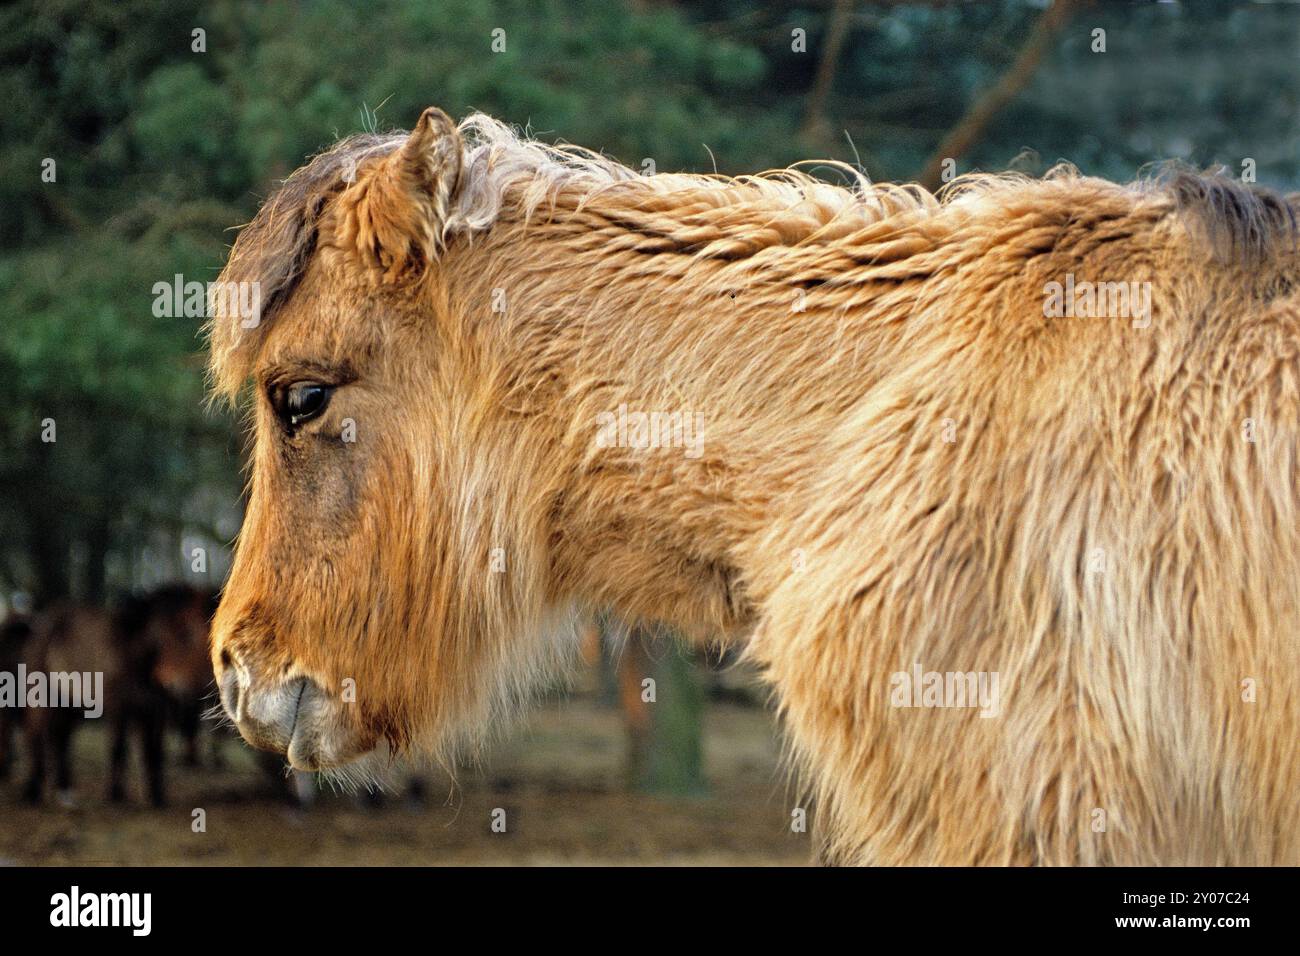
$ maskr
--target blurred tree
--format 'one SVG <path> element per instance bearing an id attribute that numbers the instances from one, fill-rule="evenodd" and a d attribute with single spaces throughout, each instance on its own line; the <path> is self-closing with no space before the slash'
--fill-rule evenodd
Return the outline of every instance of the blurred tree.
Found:
<path id="1" fill-rule="evenodd" d="M 633 627 L 627 637 L 617 667 L 621 705 L 628 732 L 627 780 L 630 788 L 645 793 L 670 796 L 702 795 L 707 789 L 703 770 L 702 729 L 705 690 L 690 651 L 671 635 L 654 627 Z"/>
<path id="2" fill-rule="evenodd" d="M 1081 9 L 1056 33 L 1026 85 L 998 109 L 958 163 L 959 171 L 1004 169 L 1028 148 L 1050 162 L 1067 159 L 1091 174 L 1125 181 L 1153 162 L 1176 157 L 1200 166 L 1222 162 L 1237 171 L 1244 157 L 1256 159 L 1260 180 L 1289 188 L 1300 188 L 1300 72 L 1294 68 L 1300 46 L 1300 16 L 1294 3 L 1259 3 L 1248 0 L 1185 0 L 1175 3 L 1134 3 L 1129 0 L 1075 0 Z M 780 143 L 756 143 L 746 157 L 715 149 L 722 169 L 786 163 L 811 156 L 861 162 L 874 180 L 914 180 L 941 141 L 1010 70 L 1050 0 L 853 0 L 798 0 L 792 3 L 755 3 L 750 0 L 694 0 L 684 6 L 710 35 L 754 46 L 767 64 L 767 82 L 735 91 L 734 109 L 746 115 L 783 118 Z M 819 67 L 837 41 L 840 46 L 823 93 L 817 84 Z M 1105 52 L 1095 49 L 1097 30 L 1104 31 Z M 848 5 L 847 26 L 836 26 Z M 794 31 L 807 35 L 800 46 Z"/>

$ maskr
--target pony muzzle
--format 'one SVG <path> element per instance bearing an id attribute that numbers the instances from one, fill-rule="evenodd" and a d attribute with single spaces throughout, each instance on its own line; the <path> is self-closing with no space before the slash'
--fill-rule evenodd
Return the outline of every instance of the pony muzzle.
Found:
<path id="1" fill-rule="evenodd" d="M 338 704 L 330 698 L 317 682 L 306 676 L 290 677 L 272 684 L 264 684 L 247 668 L 229 658 L 219 677 L 218 684 L 222 705 L 247 743 L 256 748 L 286 755 L 291 766 L 298 770 L 317 771 L 350 761 L 369 748 L 354 745 Z"/>

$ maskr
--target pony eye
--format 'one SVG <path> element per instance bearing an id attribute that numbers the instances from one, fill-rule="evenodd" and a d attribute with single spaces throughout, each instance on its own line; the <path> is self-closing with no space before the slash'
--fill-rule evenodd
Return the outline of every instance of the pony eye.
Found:
<path id="1" fill-rule="evenodd" d="M 320 414 L 328 404 L 333 388 L 316 382 L 299 382 L 290 386 L 284 394 L 281 416 L 290 427 L 296 427 Z"/>

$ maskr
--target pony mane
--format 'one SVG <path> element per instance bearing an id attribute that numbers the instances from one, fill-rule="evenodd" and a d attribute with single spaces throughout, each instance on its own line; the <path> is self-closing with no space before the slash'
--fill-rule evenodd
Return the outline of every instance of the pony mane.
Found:
<path id="1" fill-rule="evenodd" d="M 933 193 L 918 184 L 873 183 L 861 170 L 840 161 L 805 161 L 790 168 L 740 176 L 675 173 L 644 175 L 602 154 L 571 144 L 548 144 L 483 113 L 473 113 L 457 125 L 464 145 L 461 181 L 443 226 L 443 242 L 485 231 L 506 216 L 525 224 L 535 216 L 553 215 L 559 207 L 578 213 L 593 204 L 624 206 L 630 212 L 658 217 L 673 247 L 692 249 L 691 222 L 707 216 L 710 228 L 695 247 L 722 258 L 740 257 L 755 247 L 743 238 L 728 243 L 724 230 L 762 229 L 771 242 L 789 246 L 831 242 L 898 216 L 901 221 L 1008 196 L 1044 182 L 1086 184 L 1090 192 L 1127 193 L 1133 202 L 1152 197 L 1201 224 L 1198 231 L 1217 260 L 1236 257 L 1248 262 L 1271 254 L 1279 237 L 1296 241 L 1296 200 L 1244 184 L 1220 172 L 1198 173 L 1175 163 L 1160 165 L 1153 173 L 1126 186 L 1082 175 L 1071 164 L 1060 163 L 1038 179 L 1016 172 L 964 174 Z M 290 295 L 316 248 L 318 220 L 329 199 L 354 180 L 359 165 L 390 155 L 406 141 L 407 133 L 351 135 L 314 157 L 283 182 L 239 234 L 218 283 L 258 283 L 262 320 L 269 319 Z M 226 314 L 230 299 L 222 294 L 211 301 L 209 374 L 216 394 L 233 400 L 246 376 L 251 359 L 242 353 L 237 316 Z M 836 173 L 843 182 L 830 183 L 803 169 Z"/>
<path id="2" fill-rule="evenodd" d="M 479 112 L 466 118 L 458 127 L 465 142 L 465 179 L 451 218 L 451 231 L 464 233 L 486 228 L 496 220 L 507 201 L 526 218 L 563 197 L 577 198 L 577 209 L 592 200 L 612 194 L 635 205 L 639 198 L 653 204 L 652 197 L 684 198 L 706 193 L 710 206 L 744 206 L 771 213 L 792 211 L 817 212 L 820 226 L 845 213 L 864 226 L 900 212 L 937 209 L 939 199 L 918 185 L 875 184 L 859 169 L 835 160 L 806 161 L 790 168 L 738 176 L 680 173 L 642 174 L 602 154 L 569 143 L 553 145 L 529 138 L 528 134 Z M 802 166 L 835 172 L 845 184 L 833 184 L 801 170 Z"/>

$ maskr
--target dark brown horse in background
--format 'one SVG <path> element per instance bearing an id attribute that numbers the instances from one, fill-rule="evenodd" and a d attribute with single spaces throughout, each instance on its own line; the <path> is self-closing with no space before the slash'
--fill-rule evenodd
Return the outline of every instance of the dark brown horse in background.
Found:
<path id="1" fill-rule="evenodd" d="M 0 624 L 0 672 L 13 674 L 24 659 L 24 654 L 32 635 L 32 623 L 27 614 L 11 613 Z M 13 764 L 13 738 L 20 726 L 22 711 L 0 706 L 0 780 L 8 780 Z"/>
<path id="2" fill-rule="evenodd" d="M 0 634 L 0 664 L 11 672 L 21 660 L 30 672 L 99 672 L 103 674 L 104 711 L 101 717 L 111 723 L 109 799 L 119 801 L 126 797 L 126 767 L 131 734 L 138 736 L 150 801 L 159 806 L 165 803 L 164 756 L 165 730 L 173 719 L 186 742 L 186 761 L 198 761 L 198 738 L 204 699 L 212 679 L 206 656 L 207 632 L 216 593 L 184 585 L 168 585 L 147 593 L 126 597 L 113 611 L 69 605 L 51 608 L 33 620 L 12 619 Z M 71 749 L 73 736 L 85 718 L 80 709 L 46 707 L 18 710 L 31 763 L 23 797 L 34 803 L 42 798 L 49 761 L 53 760 L 56 786 L 64 799 L 70 799 L 72 788 Z M 8 772 L 8 743 L 15 717 L 7 711 L 0 727 L 0 774 Z"/>
<path id="3" fill-rule="evenodd" d="M 199 745 L 205 710 L 215 703 L 214 684 L 208 648 L 208 628 L 218 602 L 219 591 L 212 589 L 196 589 L 174 584 L 152 593 L 148 627 L 156 628 L 151 642 L 157 647 L 157 658 L 151 672 L 151 680 L 162 687 L 165 696 L 168 720 L 181 735 L 185 743 L 184 764 L 194 768 L 201 763 Z M 214 737 L 212 754 L 217 759 L 220 737 Z"/>

